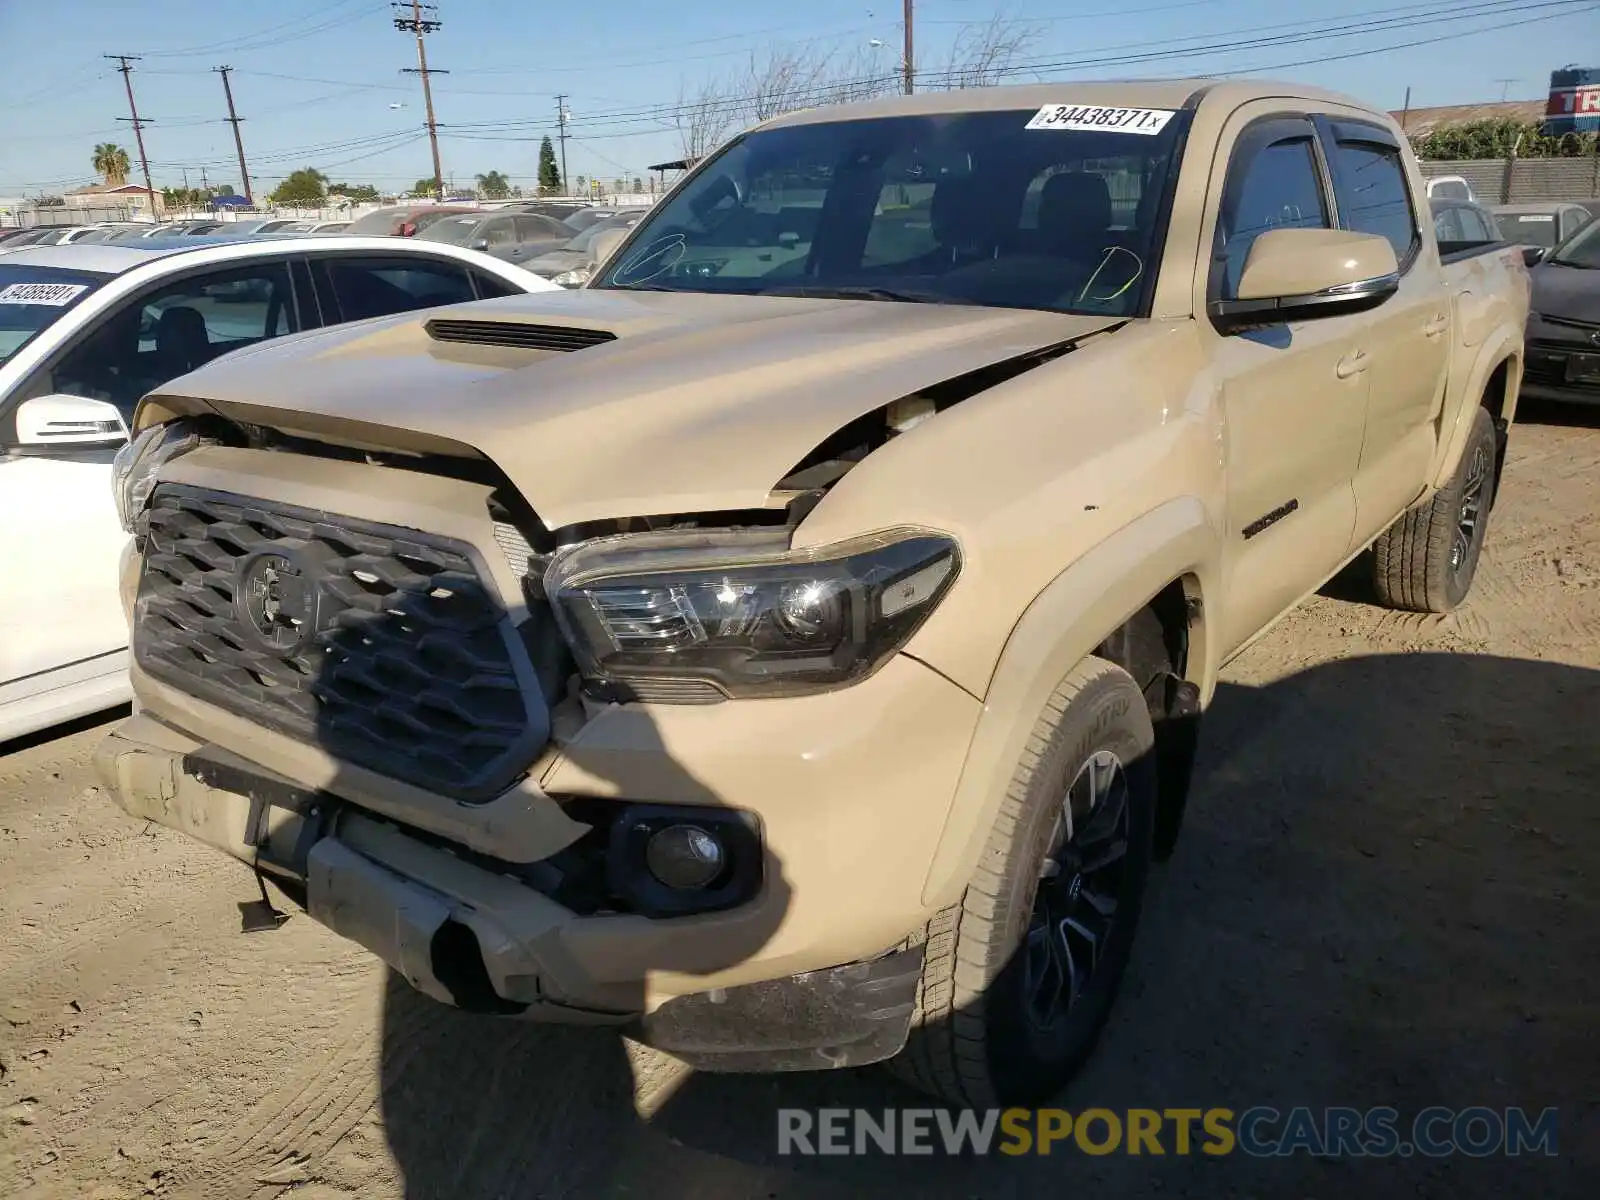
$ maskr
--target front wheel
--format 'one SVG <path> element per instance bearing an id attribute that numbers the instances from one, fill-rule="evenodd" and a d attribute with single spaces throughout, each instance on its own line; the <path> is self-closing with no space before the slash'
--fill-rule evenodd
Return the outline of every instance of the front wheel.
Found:
<path id="1" fill-rule="evenodd" d="M 1461 604 L 1468 594 L 1480 559 L 1496 485 L 1497 441 L 1490 412 L 1481 407 L 1475 411 L 1473 426 L 1456 471 L 1446 485 L 1414 506 L 1376 540 L 1373 547 L 1374 584 L 1379 602 L 1392 609 L 1447 614 Z"/>
<path id="2" fill-rule="evenodd" d="M 1131 675 L 1107 661 L 1090 657 L 1060 683 L 1038 719 L 964 898 L 930 922 L 912 1029 L 906 1049 L 887 1066 L 906 1082 L 951 1104 L 979 1107 L 1036 1103 L 1057 1092 L 1085 1062 L 1098 1039 L 1128 960 L 1151 859 L 1157 793 L 1153 729 L 1145 699 Z"/>

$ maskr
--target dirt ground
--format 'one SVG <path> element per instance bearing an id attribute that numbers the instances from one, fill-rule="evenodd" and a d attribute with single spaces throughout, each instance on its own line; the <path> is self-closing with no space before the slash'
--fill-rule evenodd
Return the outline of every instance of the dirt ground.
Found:
<path id="1" fill-rule="evenodd" d="M 869 1107 L 919 1103 L 876 1070 L 771 1079 L 699 1076 L 603 1033 L 542 1028 L 455 1014 L 394 985 L 371 959 L 299 916 L 277 931 L 242 936 L 237 905 L 255 895 L 249 873 L 230 860 L 124 817 L 96 787 L 88 761 L 105 721 L 0 754 L 0 1197 L 254 1197 L 487 1200 L 531 1196 L 771 1197 L 1104 1195 L 1529 1197 L 1600 1196 L 1600 413 L 1537 412 L 1514 432 L 1511 466 L 1471 603 L 1449 618 L 1392 615 L 1368 604 L 1350 572 L 1231 666 L 1210 717 L 1187 829 L 1176 859 L 1157 872 L 1122 997 L 1098 1053 L 1061 1101 L 1074 1108 L 1344 1105 L 1559 1108 L 1558 1156 L 1382 1160 L 1087 1156 L 962 1161 L 778 1157 L 775 1110 L 782 1105 Z"/>

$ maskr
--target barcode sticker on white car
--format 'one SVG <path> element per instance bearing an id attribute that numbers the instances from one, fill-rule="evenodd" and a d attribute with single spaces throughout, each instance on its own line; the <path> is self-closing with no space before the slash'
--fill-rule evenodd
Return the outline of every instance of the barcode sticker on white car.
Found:
<path id="1" fill-rule="evenodd" d="M 0 304 L 21 305 L 65 306 L 89 290 L 88 285 L 45 283 L 13 283 L 0 290 Z"/>
<path id="2" fill-rule="evenodd" d="M 1134 133 L 1144 135 L 1157 135 L 1175 114 L 1173 110 L 1166 110 L 1061 104 L 1044 106 L 1028 121 L 1026 128 L 1030 130 L 1066 130 Z"/>

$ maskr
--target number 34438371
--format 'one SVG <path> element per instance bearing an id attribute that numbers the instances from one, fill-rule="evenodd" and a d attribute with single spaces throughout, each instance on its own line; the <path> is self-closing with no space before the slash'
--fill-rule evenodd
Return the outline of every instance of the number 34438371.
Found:
<path id="1" fill-rule="evenodd" d="M 1028 122 L 1026 128 L 1032 130 L 1081 130 L 1134 133 L 1148 135 L 1158 134 L 1175 114 L 1172 110 L 1062 104 L 1043 106 Z"/>

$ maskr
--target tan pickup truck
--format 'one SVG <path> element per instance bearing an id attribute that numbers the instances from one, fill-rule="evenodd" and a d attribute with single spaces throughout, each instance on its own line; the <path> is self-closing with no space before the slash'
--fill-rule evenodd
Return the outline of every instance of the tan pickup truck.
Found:
<path id="1" fill-rule="evenodd" d="M 1226 661 L 1370 546 L 1376 597 L 1394 607 L 1444 612 L 1465 598 L 1478 561 L 1519 386 L 1529 283 L 1514 248 L 1437 245 L 1416 163 L 1390 119 L 1349 99 L 1284 84 L 1183 82 L 1037 86 L 922 95 L 785 115 L 734 139 L 697 168 L 611 250 L 584 289 L 462 305 L 301 335 L 228 356 L 145 397 L 117 469 L 138 708 L 102 745 L 99 767 L 126 810 L 219 846 L 440 1002 L 538 1020 L 608 1023 L 707 1070 L 797 1070 L 889 1060 L 912 1082 L 958 1103 L 1026 1102 L 1052 1093 L 1090 1053 L 1130 954 L 1148 871 L 1176 841 L 1200 717 Z"/>

